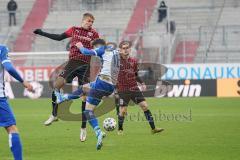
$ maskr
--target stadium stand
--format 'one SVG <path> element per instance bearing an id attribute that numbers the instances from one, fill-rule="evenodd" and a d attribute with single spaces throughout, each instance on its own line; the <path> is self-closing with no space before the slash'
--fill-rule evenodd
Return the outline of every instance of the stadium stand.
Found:
<path id="1" fill-rule="evenodd" d="M 30 32 L 35 28 L 43 28 L 43 30 L 55 33 L 61 33 L 71 26 L 80 24 L 82 14 L 86 12 L 91 12 L 95 15 L 96 19 L 94 26 L 100 33 L 102 37 L 105 37 L 108 41 L 119 42 L 122 38 L 134 40 L 134 43 L 137 55 L 146 61 L 155 61 L 163 63 L 190 63 L 213 62 L 239 62 L 238 55 L 240 49 L 238 44 L 240 31 L 240 21 L 235 20 L 240 16 L 239 4 L 238 0 L 201 0 L 197 4 L 195 0 L 164 0 L 169 9 L 169 13 L 166 19 L 162 22 L 158 24 L 158 7 L 161 1 L 157 0 L 146 1 L 142 0 L 90 0 L 51 0 L 48 9 L 44 14 L 41 21 L 38 25 L 31 26 L 30 20 L 27 31 L 23 28 L 16 42 L 16 45 L 22 43 L 21 35 L 25 37 L 30 37 L 28 43 L 21 46 L 26 46 L 25 50 L 20 49 L 16 47 L 16 51 L 36 51 L 40 52 L 47 51 L 65 51 L 68 40 L 57 42 L 38 36 L 35 38 Z M 7 0 L 2 0 L 0 3 L 1 17 L 5 16 L 5 21 L 1 22 L 0 27 L 0 41 L 6 40 L 13 44 L 15 38 L 11 35 L 17 35 L 24 21 L 28 24 L 27 20 L 28 12 L 33 13 L 32 7 L 34 3 L 42 1 L 40 0 L 19 0 L 19 14 L 22 24 L 16 28 L 12 27 L 11 32 L 8 29 L 8 16 L 6 12 L 5 5 L 1 4 L 7 3 Z M 167 29 L 167 19 L 175 25 L 176 29 L 174 33 L 168 34 Z"/>
<path id="2" fill-rule="evenodd" d="M 167 35 L 166 20 L 161 23 L 157 23 L 158 15 L 157 8 L 160 2 L 156 5 L 149 23 L 146 28 L 144 33 L 146 36 L 145 41 L 149 40 L 149 36 L 154 44 L 144 47 L 149 48 L 155 47 L 160 53 L 164 59 L 168 53 L 166 53 L 166 48 L 161 47 L 165 45 L 164 42 L 168 41 L 171 46 L 170 50 L 172 54 L 170 58 L 172 63 L 183 63 L 181 62 L 189 63 L 198 62 L 196 63 L 205 62 L 236 62 L 240 60 L 235 58 L 237 54 L 240 51 L 238 46 L 236 45 L 239 38 L 240 22 L 235 20 L 240 16 L 240 13 L 238 1 L 234 0 L 225 1 L 221 0 L 216 1 L 212 0 L 202 0 L 197 3 L 193 0 L 185 0 L 183 1 L 177 0 L 166 1 L 166 5 L 170 8 L 169 13 L 169 17 L 170 21 L 174 21 L 177 29 L 174 35 L 171 35 L 171 41 Z M 155 39 L 151 36 L 147 35 L 155 35 Z M 212 42 L 209 41 L 213 37 Z M 158 44 L 162 44 L 160 48 Z"/>
<path id="3" fill-rule="evenodd" d="M 107 0 L 97 1 L 98 3 L 94 4 L 95 8 L 90 4 L 86 3 L 86 5 L 84 1 L 71 1 L 71 4 L 69 1 L 53 0 L 53 6 L 50 13 L 45 22 L 43 26 L 43 30 L 55 33 L 61 33 L 65 31 L 68 27 L 73 26 L 79 26 L 82 18 L 82 14 L 86 12 L 91 12 L 95 16 L 96 20 L 94 23 L 94 26 L 103 38 L 104 36 L 109 41 L 118 42 L 124 30 L 127 26 L 129 20 L 132 14 L 133 9 L 137 0 L 128 1 L 126 0 L 114 1 L 116 0 L 110 0 L 106 3 Z M 66 50 L 66 45 L 68 42 L 68 40 L 60 42 L 55 42 L 42 37 L 37 37 L 34 46 L 33 51 L 59 51 Z"/>
<path id="4" fill-rule="evenodd" d="M 0 25 L 0 43 L 9 45 L 10 50 L 13 46 L 13 44 L 18 34 L 21 30 L 23 23 L 24 25 L 25 20 L 30 12 L 35 1 L 36 0 L 17 0 L 18 7 L 16 15 L 17 22 L 17 26 L 11 27 L 8 26 L 8 20 L 9 20 L 7 8 L 7 4 L 9 0 L 1 0 L 0 3 L 0 20 L 1 18 Z"/>
<path id="5" fill-rule="evenodd" d="M 31 11 L 28 16 L 15 42 L 14 51 L 31 51 L 32 47 L 32 44 L 35 38 L 35 35 L 33 34 L 33 30 L 37 28 L 42 28 L 43 24 L 45 20 L 48 15 L 50 7 L 52 3 L 52 1 L 50 0 L 36 0 L 33 6 Z"/>

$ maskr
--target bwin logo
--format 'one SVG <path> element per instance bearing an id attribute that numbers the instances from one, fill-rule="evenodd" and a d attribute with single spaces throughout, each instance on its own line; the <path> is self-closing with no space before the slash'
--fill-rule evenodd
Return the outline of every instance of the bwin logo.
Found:
<path id="1" fill-rule="evenodd" d="M 191 84 L 191 81 L 189 80 L 185 80 L 183 85 L 172 85 L 171 89 L 167 89 L 170 87 L 165 85 L 159 84 L 157 84 L 155 95 L 157 97 L 199 97 L 201 93 L 202 88 L 200 84 Z"/>

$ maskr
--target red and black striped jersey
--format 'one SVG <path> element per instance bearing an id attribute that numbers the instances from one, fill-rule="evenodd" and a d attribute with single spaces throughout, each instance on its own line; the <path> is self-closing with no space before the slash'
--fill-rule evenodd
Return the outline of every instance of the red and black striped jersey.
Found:
<path id="1" fill-rule="evenodd" d="M 137 80 L 138 64 L 137 60 L 135 58 L 129 57 L 130 58 L 126 59 L 121 58 L 120 63 L 120 69 L 118 75 L 117 90 L 121 92 L 124 91 L 133 91 L 138 90 Z"/>
<path id="2" fill-rule="evenodd" d="M 70 50 L 69 59 L 77 60 L 81 60 L 87 63 L 90 63 L 91 56 L 87 56 L 80 53 L 80 51 L 75 45 L 76 43 L 81 42 L 85 48 L 92 49 L 91 42 L 96 39 L 99 38 L 99 34 L 95 30 L 91 28 L 89 29 L 85 29 L 82 27 L 72 27 L 65 31 L 65 34 L 69 37 L 71 37 L 70 46 Z"/>

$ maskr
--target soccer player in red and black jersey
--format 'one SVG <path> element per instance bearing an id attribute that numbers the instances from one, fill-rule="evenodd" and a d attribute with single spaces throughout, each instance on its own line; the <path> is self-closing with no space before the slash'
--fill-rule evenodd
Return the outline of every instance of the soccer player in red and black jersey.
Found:
<path id="1" fill-rule="evenodd" d="M 129 56 L 129 55 L 131 51 L 131 42 L 127 41 L 122 41 L 119 45 L 119 50 L 121 58 L 120 63 L 120 69 L 118 75 L 118 80 L 117 87 L 119 102 L 118 124 L 118 135 L 123 134 L 123 128 L 124 118 L 127 112 L 127 107 L 130 100 L 131 100 L 136 104 L 140 106 L 144 113 L 146 118 L 148 121 L 151 128 L 152 133 L 158 133 L 164 130 L 165 129 L 160 128 L 156 128 L 155 126 L 153 117 L 149 109 L 146 101 L 142 93 L 139 88 L 138 83 L 142 85 L 143 90 L 147 89 L 146 88 L 145 84 L 143 82 L 138 76 L 138 64 L 136 59 Z"/>
<path id="2" fill-rule="evenodd" d="M 69 60 L 65 67 L 64 66 L 64 71 L 57 77 L 54 83 L 54 88 L 59 91 L 64 85 L 66 83 L 71 83 L 74 78 L 78 77 L 79 86 L 89 82 L 90 66 L 90 64 L 91 56 L 87 56 L 82 54 L 76 46 L 77 42 L 81 42 L 85 48 L 92 49 L 92 47 L 91 42 L 96 39 L 99 38 L 99 34 L 92 28 L 95 18 L 94 17 L 91 13 L 84 13 L 83 16 L 82 20 L 81 25 L 80 27 L 72 27 L 68 29 L 68 30 L 61 34 L 54 34 L 45 32 L 40 29 L 35 29 L 34 33 L 51 39 L 59 41 L 63 40 L 67 38 L 71 38 L 70 44 L 69 55 Z M 53 91 L 52 98 L 52 102 L 53 110 L 52 114 L 49 118 L 45 123 L 45 125 L 49 125 L 53 122 L 57 120 L 57 112 L 58 106 L 56 102 L 56 98 L 54 93 Z M 81 129 L 81 133 L 80 137 L 81 141 L 85 141 L 86 137 L 86 119 L 84 114 L 82 114 L 83 117 Z M 86 102 L 82 102 L 82 111 L 86 110 L 85 109 Z"/>

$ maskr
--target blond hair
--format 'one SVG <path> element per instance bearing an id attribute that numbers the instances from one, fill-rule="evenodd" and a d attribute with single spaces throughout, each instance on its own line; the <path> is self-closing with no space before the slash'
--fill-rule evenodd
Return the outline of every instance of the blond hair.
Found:
<path id="1" fill-rule="evenodd" d="M 96 19 L 94 17 L 93 14 L 89 13 L 84 13 L 83 15 L 83 19 L 90 18 L 94 20 Z"/>

